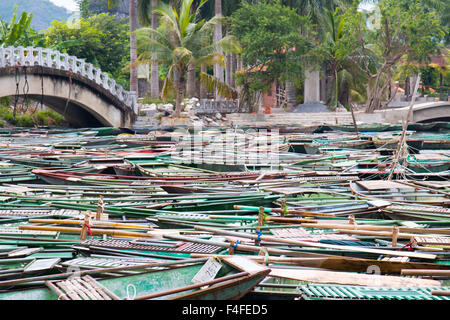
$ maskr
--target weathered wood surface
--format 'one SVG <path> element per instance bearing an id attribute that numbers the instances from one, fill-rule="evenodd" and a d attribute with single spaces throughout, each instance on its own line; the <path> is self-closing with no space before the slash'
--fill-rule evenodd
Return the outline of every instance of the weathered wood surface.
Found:
<path id="1" fill-rule="evenodd" d="M 348 285 L 373 286 L 388 287 L 423 287 L 440 286 L 440 282 L 435 280 L 418 279 L 395 276 L 364 274 L 316 270 L 285 269 L 277 268 L 271 268 L 270 276 L 285 278 L 316 283 L 330 283 Z"/>

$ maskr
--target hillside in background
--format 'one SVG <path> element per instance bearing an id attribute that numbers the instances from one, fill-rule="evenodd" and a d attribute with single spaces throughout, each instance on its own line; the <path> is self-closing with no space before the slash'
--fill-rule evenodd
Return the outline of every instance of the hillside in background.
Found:
<path id="1" fill-rule="evenodd" d="M 23 11 L 29 12 L 33 12 L 33 16 L 32 27 L 38 31 L 48 28 L 53 20 L 67 20 L 73 13 L 62 7 L 57 6 L 48 0 L 16 0 L 6 1 L 2 0 L 0 3 L 0 18 L 8 22 L 9 22 L 12 16 L 14 8 L 14 4 L 17 3 L 19 16 Z"/>

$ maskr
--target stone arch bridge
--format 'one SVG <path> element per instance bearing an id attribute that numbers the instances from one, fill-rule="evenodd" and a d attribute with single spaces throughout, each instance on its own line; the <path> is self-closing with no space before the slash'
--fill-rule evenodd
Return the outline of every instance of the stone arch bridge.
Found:
<path id="1" fill-rule="evenodd" d="M 27 47 L 9 47 L 0 49 L 0 97 L 10 96 L 14 97 L 19 96 L 43 102 L 48 107 L 63 115 L 70 124 L 76 127 L 97 127 L 101 126 L 124 127 L 130 126 L 135 119 L 137 111 L 136 93 L 125 90 L 105 73 L 99 69 L 81 59 L 50 49 Z"/>

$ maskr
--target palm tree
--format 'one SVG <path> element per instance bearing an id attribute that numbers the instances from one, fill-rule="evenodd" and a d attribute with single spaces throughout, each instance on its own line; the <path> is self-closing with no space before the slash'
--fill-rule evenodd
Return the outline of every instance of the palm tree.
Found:
<path id="1" fill-rule="evenodd" d="M 159 96 L 159 68 L 157 63 L 153 63 L 152 65 L 151 63 L 151 94 L 152 98 L 158 98 Z M 158 18 L 156 13 L 152 13 L 152 22 L 151 24 L 153 29 L 156 30 L 158 27 Z M 152 11 L 155 10 L 158 4 L 158 0 L 152 0 Z"/>
<path id="2" fill-rule="evenodd" d="M 214 35 L 214 42 L 219 42 L 222 38 L 223 37 L 222 30 L 222 24 L 219 20 L 218 22 L 215 26 Z M 214 67 L 214 76 L 221 81 L 223 81 L 224 75 L 224 70 L 221 64 L 217 63 Z M 222 0 L 215 0 L 215 15 L 218 17 L 222 17 Z M 221 98 L 217 91 L 216 94 L 216 99 L 220 100 Z"/>
<path id="3" fill-rule="evenodd" d="M 140 54 L 138 63 L 151 62 L 169 66 L 169 70 L 164 82 L 162 93 L 163 99 L 167 98 L 170 89 L 174 87 L 176 94 L 176 107 L 174 116 L 179 116 L 182 108 L 182 103 L 188 71 L 193 66 L 211 66 L 217 63 L 223 64 L 223 56 L 218 49 L 229 52 L 239 52 L 240 48 L 232 36 L 228 36 L 217 42 L 212 41 L 214 28 L 220 18 L 215 17 L 207 21 L 199 18 L 200 8 L 209 0 L 201 0 L 197 8 L 193 9 L 193 0 L 182 0 L 179 9 L 161 2 L 155 12 L 160 15 L 160 25 L 157 31 L 152 28 L 140 28 L 137 33 Z M 218 79 L 201 72 L 201 79 L 210 91 L 214 87 L 223 96 L 231 96 L 231 89 Z"/>
<path id="4" fill-rule="evenodd" d="M 158 27 L 158 14 L 153 11 L 157 8 L 159 1 L 157 0 L 138 0 L 137 11 L 138 9 L 138 20 L 143 26 L 147 26 L 151 25 L 151 26 L 155 31 Z M 159 98 L 159 67 L 157 63 L 151 63 L 151 97 L 157 99 L 155 98 Z"/>
<path id="5" fill-rule="evenodd" d="M 322 40 L 326 35 L 328 30 L 324 26 L 322 22 L 327 16 L 327 11 L 334 11 L 337 7 L 342 6 L 346 6 L 352 3 L 352 0 L 282 0 L 282 3 L 294 9 L 301 15 L 310 17 L 312 23 L 316 26 L 315 30 L 317 33 L 316 37 Z M 295 97 L 295 86 L 287 80 L 286 87 L 286 97 Z M 308 69 L 309 72 L 315 71 L 313 65 L 311 64 Z M 317 86 L 320 86 L 320 79 L 319 82 L 314 84 Z M 292 98 L 289 100 L 293 100 Z"/>
<path id="6" fill-rule="evenodd" d="M 137 44 L 136 33 L 137 19 L 136 0 L 129 0 L 129 10 L 130 32 L 130 91 L 135 92 L 138 97 L 138 78 L 136 61 L 137 59 Z M 108 7 L 111 8 L 115 7 L 118 4 L 119 0 L 108 0 Z"/>

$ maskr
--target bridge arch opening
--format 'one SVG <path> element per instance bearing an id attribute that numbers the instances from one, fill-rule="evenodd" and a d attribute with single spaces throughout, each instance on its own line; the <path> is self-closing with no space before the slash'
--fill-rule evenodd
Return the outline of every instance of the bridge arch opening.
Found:
<path id="1" fill-rule="evenodd" d="M 428 119 L 416 122 L 419 123 L 423 123 L 440 122 L 450 122 L 450 116 L 445 116 L 447 117 L 440 117 Z"/>
<path id="2" fill-rule="evenodd" d="M 419 105 L 413 109 L 413 118 L 414 122 L 419 123 L 424 123 L 444 121 L 450 121 L 450 102 L 433 102 L 435 103 L 430 103 Z"/>

